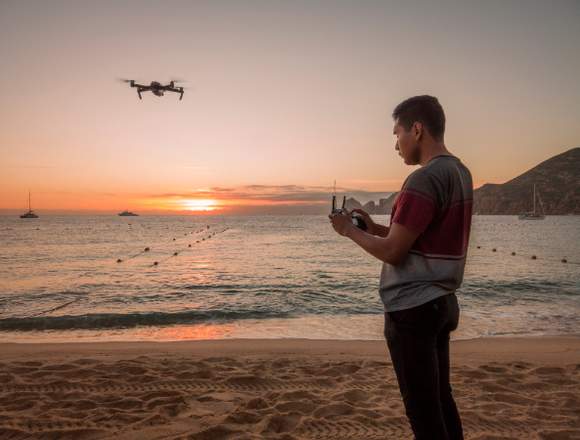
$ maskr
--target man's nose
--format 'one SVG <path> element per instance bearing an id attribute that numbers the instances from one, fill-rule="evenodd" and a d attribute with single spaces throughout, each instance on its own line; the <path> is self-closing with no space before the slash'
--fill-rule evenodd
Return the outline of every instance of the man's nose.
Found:
<path id="1" fill-rule="evenodd" d="M 395 150 L 398 151 L 399 151 L 399 146 L 397 141 L 395 145 Z"/>

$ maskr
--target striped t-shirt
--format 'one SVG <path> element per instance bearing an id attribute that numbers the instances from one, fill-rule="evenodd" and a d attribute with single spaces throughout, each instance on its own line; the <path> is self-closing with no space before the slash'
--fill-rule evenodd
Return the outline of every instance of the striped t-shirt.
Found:
<path id="1" fill-rule="evenodd" d="M 473 190 L 471 171 L 456 157 L 451 155 L 440 155 L 433 158 L 426 164 L 409 175 L 403 185 L 392 206 L 390 224 L 395 223 L 403 225 L 420 234 L 402 263 L 394 266 L 385 262 L 382 267 L 379 292 L 386 312 L 395 311 L 418 306 L 441 296 L 454 292 L 462 283 L 471 225 Z"/>

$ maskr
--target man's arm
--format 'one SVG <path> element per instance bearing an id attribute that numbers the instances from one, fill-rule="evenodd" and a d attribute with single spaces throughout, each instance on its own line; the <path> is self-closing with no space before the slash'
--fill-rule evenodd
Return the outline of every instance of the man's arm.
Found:
<path id="1" fill-rule="evenodd" d="M 374 257 L 384 262 L 394 265 L 400 264 L 404 260 L 413 244 L 419 235 L 419 233 L 412 230 L 407 227 L 397 223 L 393 223 L 389 229 L 386 237 L 375 236 L 360 229 L 353 225 L 349 216 L 339 214 L 329 216 L 335 230 L 340 234 L 349 238 Z"/>
<path id="2" fill-rule="evenodd" d="M 376 235 L 382 237 L 387 237 L 389 233 L 389 227 L 375 223 L 373 232 L 375 236 Z"/>

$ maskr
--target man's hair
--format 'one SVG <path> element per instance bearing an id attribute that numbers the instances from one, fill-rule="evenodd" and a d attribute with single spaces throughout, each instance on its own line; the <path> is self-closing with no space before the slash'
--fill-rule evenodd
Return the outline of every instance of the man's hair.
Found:
<path id="1" fill-rule="evenodd" d="M 393 112 L 392 117 L 396 121 L 408 131 L 410 130 L 414 122 L 422 122 L 433 138 L 437 141 L 442 141 L 445 129 L 445 115 L 442 107 L 436 97 L 425 95 L 420 95 L 409 98 L 397 105 Z"/>

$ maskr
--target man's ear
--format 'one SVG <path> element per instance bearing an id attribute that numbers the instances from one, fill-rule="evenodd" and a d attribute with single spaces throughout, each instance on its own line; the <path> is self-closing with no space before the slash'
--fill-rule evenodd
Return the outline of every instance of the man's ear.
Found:
<path id="1" fill-rule="evenodd" d="M 414 138 L 415 136 L 416 141 L 419 141 L 422 137 L 424 128 L 422 122 L 417 121 L 413 123 L 412 131 Z"/>

